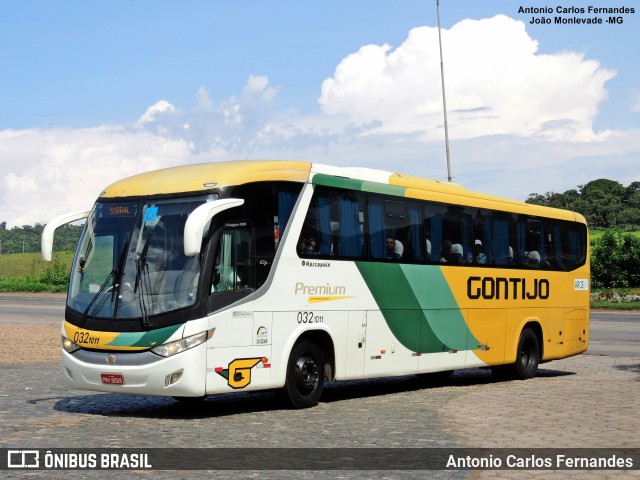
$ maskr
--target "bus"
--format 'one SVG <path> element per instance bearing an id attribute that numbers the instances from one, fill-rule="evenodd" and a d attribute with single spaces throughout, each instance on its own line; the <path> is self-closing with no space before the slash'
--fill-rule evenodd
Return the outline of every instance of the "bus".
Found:
<path id="1" fill-rule="evenodd" d="M 47 223 L 42 236 L 42 256 L 50 261 L 56 227 L 87 218 L 71 269 L 64 320 L 61 328 L 63 372 L 68 384 L 76 389 L 167 396 L 181 400 L 200 399 L 210 394 L 277 389 L 294 409 L 316 406 L 326 382 L 406 375 L 443 376 L 454 370 L 485 367 L 506 378 L 527 379 L 534 377 L 540 363 L 583 353 L 588 345 L 590 272 L 588 234 L 585 219 L 579 214 L 476 193 L 456 184 L 366 168 L 351 168 L 292 161 L 231 161 L 175 167 L 139 174 L 108 185 L 90 210 L 66 213 Z"/>

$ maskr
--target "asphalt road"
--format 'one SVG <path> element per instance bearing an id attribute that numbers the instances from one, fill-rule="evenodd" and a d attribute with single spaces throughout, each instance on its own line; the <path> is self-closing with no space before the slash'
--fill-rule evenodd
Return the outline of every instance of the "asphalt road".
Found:
<path id="1" fill-rule="evenodd" d="M 0 324 L 16 324 L 20 325 L 37 324 L 48 324 L 61 322 L 64 316 L 66 298 L 66 294 L 22 294 L 0 293 Z"/>
<path id="2" fill-rule="evenodd" d="M 640 357 L 640 312 L 606 311 L 591 311 L 589 354 L 594 355 L 621 356 L 629 356 Z M 0 324 L 48 324 L 61 322 L 64 315 L 64 307 L 66 296 L 62 294 L 39 294 L 35 295 L 21 294 L 4 294 L 0 295 Z"/>

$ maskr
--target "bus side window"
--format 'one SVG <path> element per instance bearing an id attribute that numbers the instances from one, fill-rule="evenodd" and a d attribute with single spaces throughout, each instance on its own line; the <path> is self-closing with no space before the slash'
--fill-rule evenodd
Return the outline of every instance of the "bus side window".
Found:
<path id="1" fill-rule="evenodd" d="M 490 211 L 482 211 L 476 220 L 474 245 L 475 251 L 475 264 L 482 265 L 509 266 L 513 265 L 513 248 L 510 246 L 514 243 L 515 231 L 515 225 L 512 217 L 509 213 Z"/>
<path id="2" fill-rule="evenodd" d="M 578 225 L 563 221 L 554 221 L 552 226 L 553 232 L 553 246 L 552 244 L 554 264 L 553 266 L 556 270 L 569 271 L 585 263 L 585 253 L 581 246 L 585 243 L 583 238 L 584 230 L 581 231 Z"/>
<path id="3" fill-rule="evenodd" d="M 332 241 L 331 220 L 329 198 L 328 194 L 322 188 L 318 187 L 311 201 L 298 242 L 297 251 L 300 256 L 313 255 L 318 255 L 327 256 L 333 253 Z"/>
<path id="4" fill-rule="evenodd" d="M 471 216 L 464 207 L 458 206 L 448 206 L 442 218 L 442 235 L 443 240 L 442 244 L 445 245 L 445 241 L 451 243 L 451 248 L 449 252 L 445 251 L 441 258 L 444 263 L 459 264 L 469 264 L 473 262 L 472 223 Z"/>
<path id="5" fill-rule="evenodd" d="M 254 287 L 253 242 L 250 228 L 244 222 L 243 226 L 224 229 L 221 234 L 215 259 L 211 290 L 212 293 L 227 292 Z"/>
<path id="6" fill-rule="evenodd" d="M 528 218 L 526 224 L 526 236 L 524 240 L 524 251 L 522 266 L 526 268 L 536 268 L 546 269 L 553 268 L 553 253 L 552 238 L 550 224 L 537 218 Z"/>
<path id="7" fill-rule="evenodd" d="M 329 189 L 322 187 L 316 187 L 298 243 L 298 252 L 300 256 L 310 255 L 311 240 L 315 240 L 314 253 L 323 256 L 335 256 L 349 258 L 360 258 L 364 256 L 364 219 L 363 196 L 361 192 L 338 189 Z"/>
<path id="8" fill-rule="evenodd" d="M 381 261 L 389 260 L 407 263 L 424 261 L 423 253 L 425 249 L 423 242 L 421 208 L 419 203 L 399 198 L 369 193 L 367 197 L 367 217 L 369 245 L 369 251 L 371 259 Z"/>

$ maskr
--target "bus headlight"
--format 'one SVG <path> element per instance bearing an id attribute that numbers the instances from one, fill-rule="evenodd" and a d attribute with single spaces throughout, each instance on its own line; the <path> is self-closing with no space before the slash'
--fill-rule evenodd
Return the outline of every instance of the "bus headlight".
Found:
<path id="1" fill-rule="evenodd" d="M 81 347 L 73 342 L 67 338 L 63 336 L 61 336 L 63 349 L 69 353 L 72 353 L 80 349 Z"/>
<path id="2" fill-rule="evenodd" d="M 182 339 L 152 348 L 151 351 L 156 354 L 165 357 L 169 357 L 195 347 L 204 343 L 212 337 L 215 329 L 211 329 Z"/>

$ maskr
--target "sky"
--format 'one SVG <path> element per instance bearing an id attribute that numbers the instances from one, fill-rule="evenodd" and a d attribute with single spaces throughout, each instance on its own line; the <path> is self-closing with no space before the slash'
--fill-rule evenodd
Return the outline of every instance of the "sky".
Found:
<path id="1" fill-rule="evenodd" d="M 0 221 L 11 227 L 43 223 L 66 211 L 88 209 L 107 184 L 140 172 L 184 164 L 242 159 L 292 159 L 341 166 L 362 166 L 447 181 L 447 167 L 436 0 L 328 0 L 309 2 L 283 0 L 87 1 L 5 1 L 0 19 Z M 532 193 L 563 192 L 603 177 L 627 184 L 640 179 L 640 6 L 628 1 L 628 12 L 611 14 L 588 10 L 625 6 L 624 2 L 604 0 L 560 2 L 499 0 L 440 0 L 440 18 L 452 180 L 472 190 L 523 201 Z M 555 23 L 556 16 L 564 21 L 601 19 L 601 24 Z M 531 9 L 551 9 L 551 13 L 531 13 Z"/>

